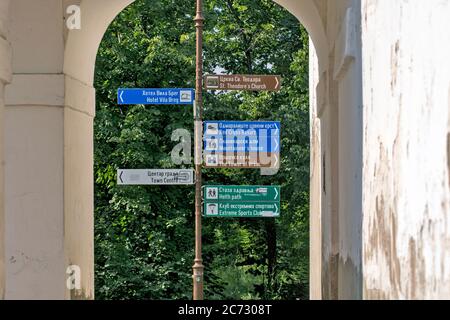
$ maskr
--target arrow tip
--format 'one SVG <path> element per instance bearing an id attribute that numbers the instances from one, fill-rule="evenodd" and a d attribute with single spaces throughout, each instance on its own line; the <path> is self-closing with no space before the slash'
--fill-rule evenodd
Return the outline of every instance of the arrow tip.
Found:
<path id="1" fill-rule="evenodd" d="M 122 90 L 120 90 L 120 100 L 122 104 L 124 102 L 123 97 L 123 95 L 124 91 Z"/>
<path id="2" fill-rule="evenodd" d="M 274 151 L 278 151 L 279 144 L 277 139 L 274 140 L 275 144 Z"/>
<path id="3" fill-rule="evenodd" d="M 275 167 L 277 167 L 278 163 L 278 157 L 276 153 L 275 156 L 275 165 L 274 163 Z"/>

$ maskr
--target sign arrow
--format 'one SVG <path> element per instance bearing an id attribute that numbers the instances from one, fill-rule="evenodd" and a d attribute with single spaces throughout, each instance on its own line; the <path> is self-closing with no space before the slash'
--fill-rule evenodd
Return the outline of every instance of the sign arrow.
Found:
<path id="1" fill-rule="evenodd" d="M 133 105 L 137 104 L 150 105 L 186 105 L 193 104 L 196 90 L 188 88 L 118 88 L 118 104 L 123 105 Z"/>
<path id="2" fill-rule="evenodd" d="M 210 217 L 240 217 L 238 218 L 278 217 L 281 211 L 280 198 L 281 193 L 280 186 L 240 186 L 208 185 L 203 187 L 203 199 L 205 216 Z"/>
<path id="3" fill-rule="evenodd" d="M 204 88 L 208 90 L 218 90 L 225 91 L 229 90 L 250 91 L 279 91 L 281 82 L 281 76 L 273 75 L 222 75 L 219 74 L 215 75 L 206 75 L 204 78 Z"/>
<path id="4" fill-rule="evenodd" d="M 273 152 L 277 152 L 278 150 L 279 145 L 278 141 L 279 140 L 274 137 L 275 146 L 274 147 Z"/>
<path id="5" fill-rule="evenodd" d="M 123 183 L 122 174 L 123 176 L 123 172 L 122 170 L 119 177 L 121 182 Z"/>
<path id="6" fill-rule="evenodd" d="M 276 129 L 274 133 L 274 136 L 278 136 L 279 134 L 279 129 L 277 123 L 275 122 L 274 124 Z"/>
<path id="7" fill-rule="evenodd" d="M 204 126 L 202 147 L 204 148 L 204 159 L 206 167 L 228 167 L 251 168 L 264 168 L 268 166 L 274 169 L 274 163 L 278 164 L 280 160 L 280 150 L 282 144 L 280 140 L 281 124 L 279 121 L 256 121 L 252 122 L 240 121 L 205 121 Z M 267 153 L 270 158 L 268 162 L 263 154 Z"/>

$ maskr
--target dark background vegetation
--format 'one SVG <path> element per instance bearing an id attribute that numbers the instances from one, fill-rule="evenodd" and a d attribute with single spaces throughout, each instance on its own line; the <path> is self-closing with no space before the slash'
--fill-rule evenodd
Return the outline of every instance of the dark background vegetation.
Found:
<path id="1" fill-rule="evenodd" d="M 194 188 L 190 186 L 116 186 L 116 169 L 121 168 L 177 168 L 170 161 L 171 150 L 178 143 L 170 141 L 173 130 L 183 128 L 193 131 L 192 106 L 117 106 L 117 89 L 121 87 L 139 88 L 180 87 L 194 88 L 195 72 L 195 1 L 155 0 L 138 0 L 122 12 L 110 26 L 100 47 L 96 66 L 97 112 L 95 123 L 95 273 L 96 299 L 190 299 L 192 294 L 192 269 L 194 254 Z M 237 184 L 282 185 L 282 211 L 279 219 L 204 219 L 203 240 L 203 254 L 205 269 L 205 299 L 308 299 L 309 247 L 309 119 L 308 96 L 308 35 L 295 18 L 271 0 L 205 0 L 205 73 L 280 74 L 283 79 L 283 87 L 280 93 L 254 92 L 206 93 L 204 120 L 276 120 L 282 123 L 282 159 L 280 172 L 274 176 L 261 176 L 259 170 L 227 169 L 204 169 L 204 184 Z"/>

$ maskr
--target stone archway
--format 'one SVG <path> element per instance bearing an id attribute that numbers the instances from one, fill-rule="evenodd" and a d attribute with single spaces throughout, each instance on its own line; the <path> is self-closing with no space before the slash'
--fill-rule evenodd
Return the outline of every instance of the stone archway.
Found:
<path id="1" fill-rule="evenodd" d="M 0 40 L 9 39 L 14 50 L 13 61 L 0 60 L 0 108 L 2 108 L 2 84 L 12 82 L 5 90 L 5 164 L 5 186 L 6 254 L 6 298 L 45 299 L 49 298 L 94 299 L 93 186 L 93 119 L 95 115 L 95 91 L 93 84 L 95 61 L 99 45 L 108 26 L 119 13 L 135 0 L 47 0 L 44 4 L 27 0 L 10 1 L 11 34 L 1 33 L 7 19 L 0 14 Z M 307 28 L 311 38 L 310 78 L 312 154 L 311 163 L 311 298 L 361 298 L 361 209 L 362 127 L 361 60 L 359 32 L 361 1 L 291 0 L 275 0 L 289 11 Z M 66 7 L 72 4 L 81 5 L 82 29 L 68 31 L 62 18 Z M 69 291 L 66 287 L 67 269 L 71 264 L 81 267 L 81 289 Z M 0 42 L 0 56 L 10 48 L 8 43 Z M 0 5 L 0 13 L 9 12 Z M 349 189 L 353 192 L 338 192 Z"/>
<path id="2" fill-rule="evenodd" d="M 64 225 L 65 235 L 64 242 L 66 266 L 73 265 L 79 266 L 83 272 L 81 290 L 66 290 L 66 298 L 92 299 L 94 295 L 94 229 L 93 214 L 94 210 L 93 189 L 93 121 L 95 114 L 95 90 L 93 86 L 96 56 L 101 40 L 109 25 L 118 14 L 135 0 L 103 0 L 89 1 L 83 0 L 80 4 L 82 15 L 82 29 L 69 31 L 67 37 L 64 60 L 65 88 L 64 142 Z"/>
<path id="3" fill-rule="evenodd" d="M 80 266 L 82 270 L 89 270 L 88 274 L 84 273 L 82 284 L 81 298 L 88 298 L 93 296 L 93 181 L 92 173 L 93 151 L 92 143 L 93 139 L 92 124 L 95 111 L 95 91 L 93 87 L 94 68 L 97 51 L 106 29 L 115 17 L 127 6 L 135 0 L 103 0 L 89 1 L 83 0 L 80 5 L 83 16 L 83 26 L 81 30 L 69 31 L 66 44 L 64 66 L 66 89 L 65 116 L 64 121 L 65 143 L 64 182 L 65 204 L 64 208 L 66 265 L 76 264 Z M 287 9 L 301 21 L 310 34 L 315 49 L 311 56 L 313 62 L 312 66 L 316 65 L 319 73 L 327 68 L 327 41 L 322 21 L 314 1 L 310 0 L 301 1 L 287 0 L 278 0 L 279 4 Z M 313 298 L 321 298 L 321 274 L 320 270 L 321 260 L 320 217 L 320 211 L 314 210 L 312 218 L 312 234 L 316 235 L 311 241 L 312 263 L 311 292 Z M 319 192 L 318 196 L 312 199 L 312 208 L 320 208 L 321 197 Z M 320 189 L 320 176 L 317 171 L 313 178 L 312 184 Z M 313 134 L 319 138 L 318 126 L 314 126 Z M 312 163 L 320 162 L 320 154 L 317 159 L 312 159 Z"/>
<path id="4" fill-rule="evenodd" d="M 449 107 L 449 51 L 448 39 L 450 3 L 440 0 L 420 4 L 403 1 L 340 0 L 275 0 L 295 15 L 308 29 L 316 50 L 311 52 L 310 76 L 312 157 L 311 162 L 311 298 L 361 298 L 363 264 L 364 268 L 364 298 L 441 298 L 449 296 L 449 193 Z M 131 0 L 0 0 L 0 299 L 56 299 L 72 297 L 65 288 L 67 267 L 70 263 L 82 265 L 82 289 L 71 298 L 93 298 L 92 183 L 92 122 L 95 98 L 92 80 L 96 51 L 108 24 Z M 63 17 L 68 4 L 81 4 L 85 30 L 66 32 Z"/>

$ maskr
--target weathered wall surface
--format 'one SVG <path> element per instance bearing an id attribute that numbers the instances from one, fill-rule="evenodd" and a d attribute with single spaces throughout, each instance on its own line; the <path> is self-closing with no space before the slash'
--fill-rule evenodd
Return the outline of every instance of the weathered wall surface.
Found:
<path id="1" fill-rule="evenodd" d="M 311 133 L 311 205 L 310 211 L 311 253 L 311 276 L 310 291 L 312 299 L 357 299 L 362 297 L 362 236 L 361 232 L 362 216 L 362 83 L 361 75 L 362 61 L 360 30 L 361 20 L 360 0 L 329 1 L 325 0 L 303 1 L 282 1 L 278 2 L 292 12 L 309 31 L 314 45 L 311 58 L 317 57 L 318 65 L 310 61 Z"/>
<path id="2" fill-rule="evenodd" d="M 363 75 L 364 95 L 364 205 L 363 238 L 364 298 L 369 299 L 423 299 L 450 298 L 450 191 L 449 187 L 450 161 L 450 37 L 449 33 L 450 2 L 439 0 L 420 1 L 362 0 Z"/>
<path id="3" fill-rule="evenodd" d="M 329 62 L 333 65 L 333 72 L 329 72 L 333 79 L 334 83 L 330 84 L 330 97 L 337 100 L 329 106 L 333 108 L 338 108 L 337 113 L 333 118 L 338 120 L 338 144 L 337 157 L 338 161 L 337 170 L 333 175 L 338 176 L 337 190 L 339 196 L 337 208 L 339 217 L 337 225 L 338 241 L 338 299 L 360 299 L 362 295 L 362 236 L 361 232 L 362 218 L 362 84 L 362 64 L 360 28 L 361 21 L 360 14 L 360 0 L 334 1 L 330 3 L 328 23 L 328 31 L 330 39 L 334 39 L 333 60 Z"/>
<path id="4" fill-rule="evenodd" d="M 362 200 L 361 188 L 362 180 L 362 115 L 361 64 L 360 39 L 360 1 L 343 1 L 317 1 L 322 17 L 326 17 L 326 35 L 329 49 L 327 67 L 322 69 L 316 89 L 317 103 L 317 114 L 320 119 L 321 141 L 321 153 L 322 223 L 322 298 L 327 299 L 357 299 L 362 297 L 362 271 L 361 258 L 362 242 L 361 238 Z"/>
<path id="5" fill-rule="evenodd" d="M 12 55 L 11 45 L 8 40 L 9 36 L 9 10 L 10 0 L 2 0 L 0 3 L 0 300 L 4 298 L 5 288 L 5 228 L 4 205 L 4 155 L 3 151 L 4 147 L 3 141 L 4 107 L 5 103 L 4 98 L 4 86 L 11 81 L 12 65 L 11 61 Z"/>
<path id="6" fill-rule="evenodd" d="M 10 36 L 13 52 L 13 78 L 11 84 L 6 87 L 5 136 L 5 197 L 6 227 L 6 299 L 57 299 L 63 297 L 65 277 L 63 241 L 63 128 L 64 78 L 62 74 L 63 63 L 62 4 L 60 0 L 43 0 L 39 1 L 13 0 L 10 6 Z"/>
<path id="7" fill-rule="evenodd" d="M 321 183 L 321 156 L 320 121 L 317 114 L 317 99 L 316 90 L 319 80 L 319 65 L 317 55 L 312 40 L 309 41 L 309 66 L 310 88 L 310 144 L 311 148 L 310 165 L 310 253 L 310 300 L 318 300 L 322 299 L 322 231 L 322 224 Z"/>

